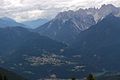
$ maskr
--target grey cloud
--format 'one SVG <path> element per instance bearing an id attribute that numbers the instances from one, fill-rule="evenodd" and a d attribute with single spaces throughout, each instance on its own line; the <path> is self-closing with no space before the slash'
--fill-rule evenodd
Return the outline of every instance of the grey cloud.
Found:
<path id="1" fill-rule="evenodd" d="M 76 10 L 80 8 L 82 8 L 95 7 L 93 6 L 99 7 L 103 4 L 111 3 L 117 5 L 115 6 L 119 6 L 120 4 L 120 0 L 0 0 L 0 17 L 5 16 L 13 18 L 19 21 L 24 20 L 34 19 L 39 18 L 47 18 L 51 19 L 52 18 L 59 12 L 67 10 Z M 31 16 L 32 14 L 32 18 Z"/>

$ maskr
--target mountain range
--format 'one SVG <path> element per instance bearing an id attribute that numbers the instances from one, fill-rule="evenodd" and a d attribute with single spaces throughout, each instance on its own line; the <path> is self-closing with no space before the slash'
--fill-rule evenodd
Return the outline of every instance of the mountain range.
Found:
<path id="1" fill-rule="evenodd" d="M 118 35 L 120 32 L 120 18 L 116 17 L 112 14 L 110 14 L 103 19 L 99 22 L 88 29 L 83 31 L 77 35 L 76 39 L 70 46 L 66 46 L 66 45 L 62 43 L 40 35 L 39 33 L 29 31 L 28 29 L 20 27 L 13 27 L 1 28 L 0 31 L 0 41 L 1 65 L 6 68 L 14 71 L 21 74 L 22 75 L 30 80 L 39 79 L 39 77 L 42 78 L 46 78 L 52 74 L 60 75 L 57 77 L 64 78 L 68 78 L 73 75 L 74 76 L 78 78 L 80 78 L 88 73 L 92 72 L 111 71 L 115 72 L 120 71 L 119 66 L 120 68 L 119 61 L 119 56 L 120 49 L 119 51 L 120 45 L 120 37 L 119 39 Z"/>
<path id="2" fill-rule="evenodd" d="M 38 80 L 44 78 L 49 78 L 49 76 L 54 75 L 55 75 L 59 78 L 67 79 L 71 77 L 82 78 L 87 74 L 90 73 L 96 73 L 100 74 L 104 72 L 120 72 L 120 63 L 119 65 L 120 57 L 120 36 L 119 38 L 120 30 L 120 8 L 114 6 L 110 4 L 106 5 L 104 5 L 99 8 L 80 9 L 77 11 L 67 11 L 59 13 L 55 18 L 39 27 L 35 29 L 31 29 L 25 28 L 23 24 L 16 26 L 16 25 L 20 24 L 18 23 L 13 26 L 13 20 L 6 18 L 1 19 L 0 21 L 4 20 L 0 25 L 0 66 L 4 68 L 15 72 L 18 73 L 29 80 Z M 117 76 L 110 76 L 114 80 L 116 80 L 120 78 Z M 108 80 L 110 78 L 103 75 L 102 79 L 104 79 Z M 5 23 L 5 25 L 1 24 Z"/>
<path id="3" fill-rule="evenodd" d="M 84 9 L 80 9 L 76 11 L 67 11 L 59 13 L 54 19 L 43 25 L 37 28 L 36 27 L 36 31 L 40 33 L 42 35 L 47 36 L 55 40 L 67 43 L 67 44 L 71 44 L 71 42 L 75 40 L 77 35 L 82 31 L 83 31 L 90 28 L 91 26 L 96 24 L 108 15 L 111 14 L 112 14 L 118 17 L 120 16 L 120 8 L 118 7 L 113 6 L 112 4 L 107 4 L 109 5 L 102 5 L 101 8 L 97 9 L 99 8 L 92 8 Z"/>

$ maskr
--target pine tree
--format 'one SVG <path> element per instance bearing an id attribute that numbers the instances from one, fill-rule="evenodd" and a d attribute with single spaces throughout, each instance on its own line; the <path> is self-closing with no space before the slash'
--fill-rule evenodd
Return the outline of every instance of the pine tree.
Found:
<path id="1" fill-rule="evenodd" d="M 76 78 L 71 78 L 71 80 L 76 80 Z"/>
<path id="2" fill-rule="evenodd" d="M 4 76 L 4 80 L 8 80 L 6 76 Z"/>
<path id="3" fill-rule="evenodd" d="M 87 80 L 95 80 L 95 77 L 91 74 L 89 74 L 87 78 Z"/>
<path id="4" fill-rule="evenodd" d="M 0 72 L 0 80 L 2 80 L 2 74 Z"/>

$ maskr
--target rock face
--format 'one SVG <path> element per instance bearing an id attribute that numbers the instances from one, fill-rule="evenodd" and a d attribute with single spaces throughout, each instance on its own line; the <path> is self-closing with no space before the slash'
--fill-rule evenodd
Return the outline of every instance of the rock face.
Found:
<path id="1" fill-rule="evenodd" d="M 93 50 L 97 49 L 101 47 L 108 46 L 115 44 L 119 44 L 119 40 L 120 38 L 117 36 L 120 32 L 119 33 L 120 29 L 120 25 L 119 21 L 120 23 L 120 18 L 116 17 L 111 14 L 109 15 L 101 21 L 87 30 L 84 31 L 79 34 L 77 40 L 75 41 L 76 45 L 73 46 L 77 48 L 81 48 L 81 50 L 87 49 L 92 50 L 93 48 Z M 80 42 L 79 44 L 77 43 Z M 76 46 L 77 45 L 79 46 Z"/>
<path id="2" fill-rule="evenodd" d="M 36 31 L 40 33 L 42 35 L 44 35 L 56 40 L 61 41 L 66 43 L 70 43 L 71 41 L 75 40 L 76 36 L 82 31 L 88 29 L 91 25 L 95 24 L 95 22 L 93 16 L 89 15 L 88 16 L 84 10 L 81 10 L 76 12 L 71 11 L 59 13 L 55 18 L 55 19 L 52 20 L 44 25 L 43 25 L 36 29 Z"/>
<path id="3" fill-rule="evenodd" d="M 109 4 L 107 5 L 102 5 L 100 9 L 92 8 L 86 9 L 86 11 L 89 15 L 90 14 L 94 16 L 94 21 L 95 19 L 96 23 L 106 17 L 107 15 L 112 14 L 116 16 L 120 17 L 120 8 L 118 7 L 113 6 L 115 5 Z"/>
<path id="4" fill-rule="evenodd" d="M 36 27 L 36 31 L 40 33 L 42 35 L 47 36 L 51 38 L 62 42 L 69 43 L 69 44 L 76 39 L 76 37 L 80 32 L 85 30 L 89 28 L 93 25 L 94 25 L 98 22 L 100 21 L 108 15 L 112 13 L 113 14 L 116 16 L 120 16 L 120 8 L 118 8 L 110 4 L 106 5 L 102 5 L 100 9 L 93 8 L 85 9 L 80 9 L 77 11 L 67 11 L 59 13 L 54 19 L 43 25 L 37 28 Z"/>

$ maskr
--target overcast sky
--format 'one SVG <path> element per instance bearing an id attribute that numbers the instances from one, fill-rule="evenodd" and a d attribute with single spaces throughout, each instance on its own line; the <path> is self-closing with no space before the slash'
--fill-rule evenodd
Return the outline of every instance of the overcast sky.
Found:
<path id="1" fill-rule="evenodd" d="M 116 6 L 120 6 L 120 0 L 0 0 L 0 17 L 4 17 L 4 16 L 8 17 L 13 18 L 18 21 L 30 20 L 40 18 L 46 18 L 50 19 L 52 18 L 59 12 L 67 10 L 76 10 L 80 8 L 98 7 L 99 7 L 103 4 L 111 4 L 111 3 L 115 5 Z"/>

